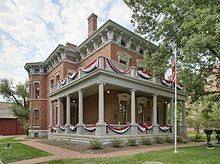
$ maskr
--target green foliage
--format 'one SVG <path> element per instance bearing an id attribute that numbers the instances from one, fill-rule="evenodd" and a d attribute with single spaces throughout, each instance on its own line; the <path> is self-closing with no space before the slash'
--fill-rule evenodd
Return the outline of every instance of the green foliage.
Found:
<path id="1" fill-rule="evenodd" d="M 158 135 L 154 137 L 156 143 L 164 143 L 164 139 Z"/>
<path id="2" fill-rule="evenodd" d="M 22 126 L 27 137 L 29 134 L 29 125 L 30 127 L 29 122 L 23 122 L 23 125 Z"/>
<path id="3" fill-rule="evenodd" d="M 14 112 L 15 116 L 17 116 L 20 122 L 27 122 L 29 117 L 28 102 L 28 97 L 29 93 L 28 88 L 28 84 L 27 80 L 24 84 L 20 83 L 14 87 L 14 85 L 13 81 L 6 78 L 2 78 L 1 80 L 0 78 L 0 93 L 7 101 L 12 102 L 13 102 L 12 109 Z"/>
<path id="4" fill-rule="evenodd" d="M 177 142 L 183 142 L 183 137 L 179 136 L 177 136 Z"/>
<path id="5" fill-rule="evenodd" d="M 137 145 L 136 140 L 133 138 L 129 138 L 128 140 L 128 144 L 127 142 L 128 146 L 132 147 Z"/>
<path id="6" fill-rule="evenodd" d="M 140 0 L 130 1 L 132 0 L 123 0 L 133 12 L 132 17 L 132 23 L 136 25 L 136 32 L 145 35 L 147 39 L 158 43 L 157 51 L 150 50 L 145 53 L 145 58 L 143 66 L 153 71 L 155 75 L 163 75 L 168 68 L 170 68 L 173 51 L 173 46 L 175 45 L 177 52 L 177 56 L 179 63 L 179 80 L 183 83 L 187 90 L 187 94 L 191 97 L 192 102 L 196 101 L 200 96 L 206 94 L 203 86 L 207 83 L 206 79 L 212 72 L 214 68 L 220 59 L 220 13 L 220 3 L 216 0 L 211 1 L 189 0 L 158 0 L 160 1 L 150 0 L 146 1 Z M 218 78 L 220 77 L 220 72 L 218 72 Z"/>
<path id="7" fill-rule="evenodd" d="M 152 143 L 151 139 L 142 137 L 142 139 L 141 140 L 143 145 L 152 145 Z"/>
<path id="8" fill-rule="evenodd" d="M 90 147 L 93 149 L 101 149 L 103 145 L 101 140 L 97 139 L 93 140 L 88 141 L 90 142 Z"/>
<path id="9" fill-rule="evenodd" d="M 166 138 L 166 142 L 169 143 L 173 143 L 173 138 L 168 136 Z"/>
<path id="10" fill-rule="evenodd" d="M 121 147 L 123 142 L 125 142 L 123 140 L 114 138 L 115 139 L 110 140 L 112 141 L 112 146 L 115 147 Z"/>

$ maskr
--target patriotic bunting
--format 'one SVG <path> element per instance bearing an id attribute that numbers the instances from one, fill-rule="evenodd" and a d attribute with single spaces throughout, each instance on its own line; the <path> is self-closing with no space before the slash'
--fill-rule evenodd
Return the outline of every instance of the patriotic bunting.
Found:
<path id="1" fill-rule="evenodd" d="M 97 59 L 88 65 L 82 68 L 81 68 L 83 72 L 88 73 L 89 73 L 96 69 L 97 67 L 98 69 L 98 59 Z"/>
<path id="2" fill-rule="evenodd" d="M 159 126 L 159 128 L 162 132 L 166 132 L 170 130 L 170 127 L 166 126 L 162 127 Z"/>
<path id="3" fill-rule="evenodd" d="M 124 70 L 126 71 L 120 70 L 113 64 L 111 60 L 107 58 L 107 61 L 109 65 L 112 69 L 113 70 L 117 73 L 125 74 L 129 72 L 131 68 L 130 66 L 127 70 Z"/>
<path id="4" fill-rule="evenodd" d="M 108 125 L 108 126 L 112 131 L 116 133 L 121 134 L 125 133 L 130 127 L 130 124 L 125 125 L 125 126 L 120 128 L 116 128 L 112 126 L 109 124 Z"/>
<path id="5" fill-rule="evenodd" d="M 172 81 L 167 80 L 161 77 L 160 78 L 161 82 L 164 86 L 169 87 L 171 87 L 172 83 Z"/>
<path id="6" fill-rule="evenodd" d="M 74 131 L 77 129 L 77 126 L 70 126 L 70 128 L 73 132 Z"/>
<path id="7" fill-rule="evenodd" d="M 61 86 L 62 85 L 65 85 L 66 81 L 66 79 L 64 79 L 60 81 Z"/>
<path id="8" fill-rule="evenodd" d="M 70 75 L 67 75 L 67 77 L 68 77 L 73 80 L 74 80 L 76 76 L 78 73 L 78 71 Z"/>
<path id="9" fill-rule="evenodd" d="M 84 129 L 90 132 L 92 132 L 96 130 L 96 129 L 95 125 L 89 126 L 87 126 L 83 124 Z"/>
<path id="10" fill-rule="evenodd" d="M 138 75 L 142 78 L 148 80 L 152 77 L 152 75 L 147 73 L 142 72 L 144 71 L 139 70 L 138 72 L 137 70 Z"/>

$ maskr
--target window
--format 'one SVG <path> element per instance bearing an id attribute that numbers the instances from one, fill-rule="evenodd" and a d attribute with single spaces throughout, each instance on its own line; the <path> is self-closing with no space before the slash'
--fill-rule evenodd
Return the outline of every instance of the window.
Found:
<path id="1" fill-rule="evenodd" d="M 120 59 L 119 63 L 120 62 L 122 64 L 127 65 L 127 62 L 123 60 Z"/>
<path id="2" fill-rule="evenodd" d="M 139 51 L 140 54 L 143 54 L 143 50 L 141 48 Z"/>
<path id="3" fill-rule="evenodd" d="M 32 86 L 30 82 L 29 85 L 29 98 L 32 98 L 32 94 L 31 89 L 32 91 L 31 86 Z"/>
<path id="4" fill-rule="evenodd" d="M 50 90 L 52 93 L 53 89 L 54 83 L 53 77 L 50 81 Z"/>
<path id="5" fill-rule="evenodd" d="M 39 126 L 39 110 L 34 110 L 34 126 Z"/>
<path id="6" fill-rule="evenodd" d="M 120 101 L 119 107 L 119 111 L 120 115 L 119 116 L 119 120 L 121 124 L 126 124 L 127 122 L 127 102 L 125 101 Z"/>
<path id="7" fill-rule="evenodd" d="M 121 64 L 129 65 L 130 61 L 132 56 L 126 52 L 122 51 L 117 51 L 118 58 L 118 62 L 123 63 Z"/>
<path id="8" fill-rule="evenodd" d="M 59 74 L 57 74 L 55 80 L 56 83 L 60 81 L 60 77 Z"/>
<path id="9" fill-rule="evenodd" d="M 137 115 L 137 122 L 143 124 L 144 110 L 144 104 L 138 104 Z"/>
<path id="10" fill-rule="evenodd" d="M 125 41 L 123 40 L 121 40 L 121 45 L 124 46 L 125 46 Z"/>
<path id="11" fill-rule="evenodd" d="M 35 99 L 39 99 L 39 93 L 40 89 L 39 86 L 39 82 L 35 82 L 34 85 L 34 93 L 35 93 L 34 97 Z"/>
<path id="12" fill-rule="evenodd" d="M 36 74 L 40 72 L 39 68 L 35 69 L 34 71 Z"/>
<path id="13" fill-rule="evenodd" d="M 131 44 L 131 49 L 135 51 L 136 50 L 136 46 L 133 44 Z"/>

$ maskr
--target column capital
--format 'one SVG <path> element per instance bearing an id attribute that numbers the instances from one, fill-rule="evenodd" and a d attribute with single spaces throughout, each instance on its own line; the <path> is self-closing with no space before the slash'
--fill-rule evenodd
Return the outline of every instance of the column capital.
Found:
<path id="1" fill-rule="evenodd" d="M 133 92 L 132 91 L 136 92 L 138 90 L 136 89 L 130 89 L 129 92 Z"/>
<path id="2" fill-rule="evenodd" d="M 159 96 L 157 95 L 159 94 L 155 93 L 151 96 Z"/>
<path id="3" fill-rule="evenodd" d="M 104 81 L 100 81 L 96 83 L 99 84 L 97 85 L 101 84 L 105 85 L 106 83 Z"/>
<path id="4" fill-rule="evenodd" d="M 70 97 L 70 94 L 67 94 L 66 97 Z"/>
<path id="5" fill-rule="evenodd" d="M 78 92 L 84 92 L 84 90 L 83 89 L 79 89 L 79 90 L 76 91 Z"/>

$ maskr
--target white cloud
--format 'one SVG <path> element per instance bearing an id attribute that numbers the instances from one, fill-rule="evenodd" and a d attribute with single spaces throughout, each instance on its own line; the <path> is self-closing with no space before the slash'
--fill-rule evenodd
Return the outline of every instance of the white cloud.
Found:
<path id="1" fill-rule="evenodd" d="M 16 81 L 22 82 L 27 78 L 27 74 L 24 69 L 25 63 L 45 60 L 51 52 L 55 49 L 58 44 L 65 44 L 67 41 L 79 45 L 87 36 L 87 17 L 92 13 L 98 14 L 98 28 L 109 19 L 115 21 L 128 28 L 131 27 L 130 21 L 131 17 L 131 12 L 122 0 L 55 0 L 56 4 L 51 1 L 39 0 L 34 0 L 30 1 L 26 0 L 9 0 L 7 1 L 0 1 L 0 58 L 1 56 L 0 65 L 0 78 L 5 77 L 9 77 Z"/>

